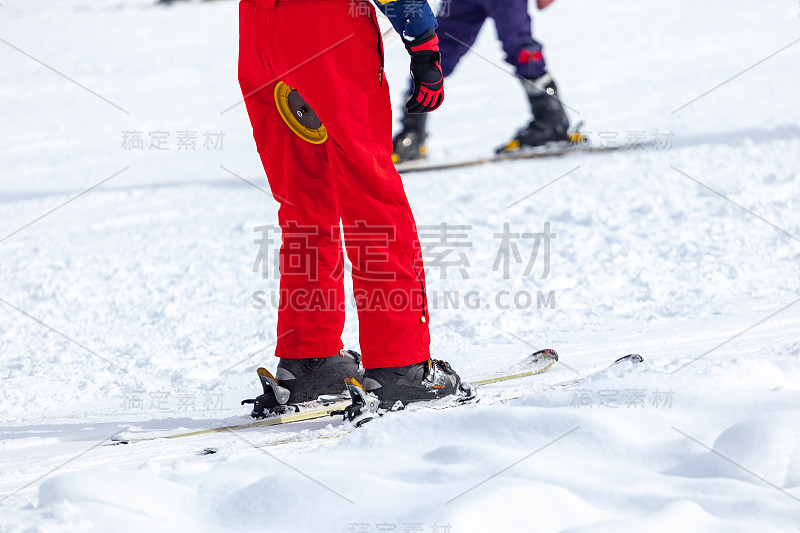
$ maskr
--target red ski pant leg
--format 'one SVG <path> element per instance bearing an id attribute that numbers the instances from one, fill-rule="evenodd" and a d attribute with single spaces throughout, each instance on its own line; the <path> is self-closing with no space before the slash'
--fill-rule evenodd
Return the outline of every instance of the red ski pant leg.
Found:
<path id="1" fill-rule="evenodd" d="M 280 251 L 280 295 L 275 356 L 287 358 L 306 358 L 332 356 L 342 348 L 341 335 L 344 325 L 344 311 L 343 258 L 333 173 L 326 170 L 329 166 L 327 146 L 310 144 L 292 132 L 278 113 L 274 95 L 276 75 L 270 67 L 265 54 L 264 17 L 269 13 L 246 1 L 240 3 L 240 41 L 239 78 L 258 151 L 268 178 L 273 197 L 280 203 L 279 222 L 282 232 L 282 243 Z"/>
<path id="2" fill-rule="evenodd" d="M 240 76 L 257 143 L 273 192 L 281 203 L 281 226 L 289 213 L 304 225 L 318 225 L 325 229 L 341 216 L 348 256 L 353 266 L 354 293 L 359 313 L 360 341 L 365 367 L 403 366 L 428 359 L 430 339 L 424 289 L 424 275 L 414 220 L 400 178 L 391 161 L 391 115 L 388 87 L 381 73 L 382 52 L 379 32 L 373 10 L 352 9 L 361 2 L 280 0 L 273 10 L 259 9 L 252 3 L 243 1 L 240 59 Z M 326 126 L 329 138 L 323 145 L 311 145 L 293 135 L 270 105 L 276 78 L 297 89 Z M 291 323 L 303 336 L 320 337 L 319 322 L 311 328 L 283 315 L 299 313 L 297 309 L 280 309 L 279 335 L 293 336 L 282 328 Z M 333 260 L 332 247 L 318 251 L 321 264 Z M 253 100 L 262 102 L 261 106 L 249 103 Z M 292 288 L 299 291 L 302 281 Z M 287 200 L 296 204 L 287 208 Z"/>

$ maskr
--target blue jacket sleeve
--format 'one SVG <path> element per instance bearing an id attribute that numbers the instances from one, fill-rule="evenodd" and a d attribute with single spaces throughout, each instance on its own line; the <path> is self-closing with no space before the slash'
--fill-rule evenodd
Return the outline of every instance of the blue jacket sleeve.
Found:
<path id="1" fill-rule="evenodd" d="M 376 6 L 385 14 L 401 37 L 405 40 L 412 40 L 423 35 L 428 31 L 438 26 L 436 18 L 427 1 L 428 0 L 373 0 Z"/>

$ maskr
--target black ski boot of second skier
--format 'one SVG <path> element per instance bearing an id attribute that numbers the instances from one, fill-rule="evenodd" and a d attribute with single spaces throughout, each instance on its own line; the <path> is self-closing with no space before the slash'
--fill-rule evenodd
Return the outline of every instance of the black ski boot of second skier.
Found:
<path id="1" fill-rule="evenodd" d="M 424 113 L 414 114 L 404 111 L 404 115 L 402 121 L 403 128 L 393 139 L 393 148 L 392 159 L 395 164 L 402 162 L 417 160 L 425 157 L 427 152 L 425 144 L 427 114 Z"/>
<path id="2" fill-rule="evenodd" d="M 527 148 L 542 146 L 549 143 L 570 141 L 569 128 L 569 122 L 563 107 L 559 99 L 555 83 L 550 77 L 548 73 L 534 80 L 524 80 L 524 85 L 532 108 L 533 119 L 528 126 L 518 132 L 514 138 L 508 143 L 496 150 L 497 154 L 511 154 Z"/>
<path id="3" fill-rule="evenodd" d="M 331 357 L 302 359 L 293 359 L 281 358 L 274 377 L 267 369 L 259 368 L 258 373 L 263 389 L 263 394 L 251 400 L 243 400 L 242 404 L 253 403 L 252 417 L 261 418 L 273 414 L 282 414 L 296 409 L 296 405 L 318 400 L 321 396 L 342 394 L 345 390 L 344 380 L 349 377 L 361 375 L 363 371 L 360 367 L 361 357 L 359 353 L 352 350 L 342 350 L 336 355 Z"/>
<path id="4" fill-rule="evenodd" d="M 353 421 L 358 425 L 380 414 L 379 410 L 385 411 L 402 409 L 410 403 L 433 400 L 450 397 L 459 402 L 470 400 L 476 396 L 478 390 L 470 384 L 462 382 L 460 377 L 446 361 L 430 359 L 417 364 L 401 367 L 390 367 L 365 370 L 362 383 L 352 377 L 345 381 L 353 403 L 341 413 L 347 419 Z"/>

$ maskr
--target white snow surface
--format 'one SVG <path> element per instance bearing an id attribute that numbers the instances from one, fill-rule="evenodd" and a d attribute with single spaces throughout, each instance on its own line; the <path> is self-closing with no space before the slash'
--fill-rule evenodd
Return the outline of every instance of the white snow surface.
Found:
<path id="1" fill-rule="evenodd" d="M 486 402 L 450 410 L 415 409 L 390 415 L 355 430 L 327 421 L 108 447 L 111 435 L 154 435 L 248 421 L 239 400 L 257 394 L 256 366 L 274 367 L 276 313 L 270 306 L 254 310 L 253 292 L 276 290 L 276 277 L 255 272 L 257 227 L 277 223 L 277 204 L 269 194 L 236 81 L 237 5 L 224 1 L 157 7 L 144 0 L 10 0 L 0 4 L 0 438 L 0 531 L 138 531 L 447 532 L 794 531 L 800 526 L 800 176 L 800 73 L 800 6 L 797 2 L 724 0 L 666 2 L 563 0 L 534 15 L 535 30 L 573 122 L 584 120 L 592 138 L 659 140 L 658 147 L 410 174 L 403 180 L 419 225 L 467 225 L 468 256 L 468 280 L 455 269 L 430 268 L 433 352 L 471 380 L 513 371 L 533 348 L 555 347 L 563 362 L 544 375 L 483 388 Z M 447 99 L 429 121 L 431 158 L 444 160 L 489 154 L 529 120 L 523 91 L 509 72 L 491 22 L 447 83 Z M 523 263 L 511 261 L 508 279 L 493 268 L 505 222 L 513 233 L 540 232 L 548 221 L 553 234 L 549 274 L 542 280 L 543 258 L 524 276 L 532 239 L 518 241 Z M 402 104 L 408 60 L 397 38 L 386 42 L 387 71 L 395 108 Z M 616 356 L 643 353 L 644 364 L 603 370 Z M 350 307 L 343 342 L 358 349 L 356 316 Z M 537 291 L 554 295 L 555 308 L 535 306 Z M 167 133 L 165 150 L 150 147 L 158 132 Z M 129 149 L 130 132 L 139 132 L 143 149 Z M 195 150 L 180 145 L 193 131 Z M 444 305 L 456 293 L 460 306 Z"/>

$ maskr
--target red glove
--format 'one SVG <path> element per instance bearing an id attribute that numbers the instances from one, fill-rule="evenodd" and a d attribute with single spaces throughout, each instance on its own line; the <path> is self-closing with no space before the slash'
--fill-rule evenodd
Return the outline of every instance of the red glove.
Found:
<path id="1" fill-rule="evenodd" d="M 411 57 L 411 73 L 414 86 L 414 90 L 406 106 L 409 113 L 426 113 L 434 110 L 440 106 L 444 98 L 443 83 L 443 76 L 440 64 L 441 58 L 439 51 L 439 42 L 434 30 L 432 29 L 421 36 L 410 42 L 406 42 L 406 47 Z"/>

